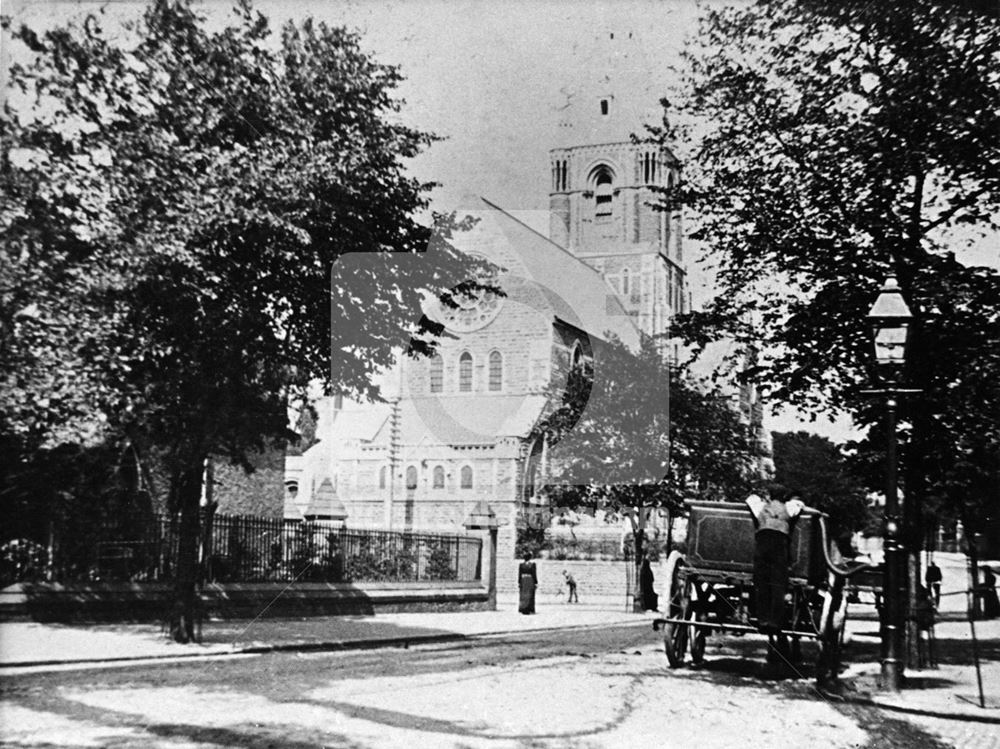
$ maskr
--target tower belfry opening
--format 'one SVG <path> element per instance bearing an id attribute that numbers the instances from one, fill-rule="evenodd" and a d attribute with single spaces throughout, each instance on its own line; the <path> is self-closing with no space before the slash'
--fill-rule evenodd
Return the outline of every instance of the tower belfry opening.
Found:
<path id="1" fill-rule="evenodd" d="M 670 149 L 648 138 L 646 126 L 662 123 L 662 109 L 657 106 L 658 97 L 641 74 L 643 56 L 639 39 L 631 33 L 607 32 L 596 37 L 579 70 L 584 79 L 567 89 L 573 92 L 569 105 L 562 110 L 559 131 L 562 142 L 550 152 L 553 179 L 550 197 L 550 238 L 602 274 L 638 327 L 651 336 L 667 332 L 671 317 L 687 310 L 686 270 L 683 263 L 679 211 L 665 209 L 659 190 L 672 188 L 678 180 L 679 164 Z"/>

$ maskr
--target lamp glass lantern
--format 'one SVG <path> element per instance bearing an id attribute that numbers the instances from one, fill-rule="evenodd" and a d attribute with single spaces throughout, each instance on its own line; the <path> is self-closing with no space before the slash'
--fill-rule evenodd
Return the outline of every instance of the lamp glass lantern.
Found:
<path id="1" fill-rule="evenodd" d="M 873 333 L 876 362 L 885 379 L 890 382 L 896 382 L 905 360 L 908 339 L 913 316 L 903 297 L 901 290 L 895 278 L 890 276 L 886 280 L 868 315 L 868 320 Z"/>

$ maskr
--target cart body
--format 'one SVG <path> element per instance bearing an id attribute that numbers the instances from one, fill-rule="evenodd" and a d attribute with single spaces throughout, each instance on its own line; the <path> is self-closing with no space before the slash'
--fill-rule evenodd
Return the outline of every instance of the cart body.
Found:
<path id="1" fill-rule="evenodd" d="M 689 511 L 686 554 L 672 553 L 667 564 L 667 584 L 665 616 L 654 621 L 654 629 L 663 626 L 666 653 L 671 666 L 682 665 L 689 643 L 692 661 L 699 663 L 703 657 L 706 637 L 714 631 L 758 632 L 753 583 L 756 526 L 749 508 L 743 503 L 693 501 L 688 503 Z M 792 638 L 796 651 L 800 637 L 811 638 L 820 641 L 820 673 L 836 672 L 846 613 L 845 581 L 868 565 L 841 567 L 830 559 L 826 536 L 825 519 L 822 513 L 806 507 L 792 526 L 789 541 L 790 565 L 786 625 L 781 631 Z"/>
<path id="2" fill-rule="evenodd" d="M 747 505 L 740 503 L 695 501 L 688 503 L 689 513 L 686 560 L 690 566 L 718 573 L 737 573 L 752 576 L 755 547 L 755 524 Z M 818 526 L 821 513 L 806 507 L 793 524 L 790 536 L 790 579 L 799 583 L 806 581 L 818 585 L 827 575 L 820 542 L 820 530 Z"/>

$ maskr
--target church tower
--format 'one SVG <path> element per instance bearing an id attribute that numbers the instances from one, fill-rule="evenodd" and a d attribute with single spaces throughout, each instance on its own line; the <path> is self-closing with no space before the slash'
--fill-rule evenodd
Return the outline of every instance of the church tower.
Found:
<path id="1" fill-rule="evenodd" d="M 682 246 L 679 214 L 655 209 L 659 197 L 653 188 L 671 187 L 678 182 L 680 164 L 670 151 L 652 142 L 641 142 L 648 125 L 662 124 L 662 111 L 657 107 L 658 93 L 649 90 L 649 76 L 639 42 L 632 33 L 607 31 L 599 35 L 591 50 L 581 62 L 585 72 L 581 85 L 567 91 L 559 123 L 559 147 L 550 150 L 550 237 L 603 275 L 641 331 L 649 335 L 665 333 L 673 316 L 688 310 L 686 276 Z"/>

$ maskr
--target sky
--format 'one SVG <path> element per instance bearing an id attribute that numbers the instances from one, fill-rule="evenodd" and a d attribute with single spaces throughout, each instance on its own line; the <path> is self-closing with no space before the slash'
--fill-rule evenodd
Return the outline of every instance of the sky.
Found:
<path id="1" fill-rule="evenodd" d="M 361 31 L 363 47 L 383 62 L 399 65 L 404 78 L 399 91 L 406 103 L 401 120 L 445 138 L 409 164 L 413 175 L 442 185 L 433 192 L 434 207 L 443 211 L 462 207 L 470 195 L 477 195 L 519 215 L 546 234 L 549 175 L 548 150 L 558 144 L 560 118 L 581 78 L 594 77 L 594 60 L 607 53 L 610 35 L 631 41 L 633 73 L 643 82 L 652 105 L 669 90 L 685 36 L 696 31 L 698 7 L 690 0 L 489 2 L 469 0 L 389 2 L 370 0 L 269 0 L 255 3 L 276 27 L 288 19 L 300 20 L 308 16 L 334 24 L 343 24 Z M 110 22 L 140 13 L 142 2 L 83 2 L 64 0 L 6 0 L 3 13 L 37 28 L 103 8 Z M 802 423 L 797 415 L 786 413 L 772 419 L 770 427 L 783 431 L 800 427 L 839 439 L 851 436 L 847 421 Z M 966 261 L 1000 267 L 1000 258 L 995 239 L 984 240 L 963 255 Z M 696 306 L 710 294 L 708 277 L 695 263 L 689 269 Z M 222 23 L 231 8 L 229 0 L 209 0 L 199 5 L 214 22 Z M 687 255 L 697 254 L 697 248 L 688 244 Z M 9 50 L 5 44 L 4 68 L 9 62 Z"/>

